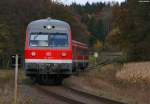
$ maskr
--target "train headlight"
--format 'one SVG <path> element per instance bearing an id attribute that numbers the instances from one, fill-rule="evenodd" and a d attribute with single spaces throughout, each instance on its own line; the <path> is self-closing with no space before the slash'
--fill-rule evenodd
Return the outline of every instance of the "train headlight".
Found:
<path id="1" fill-rule="evenodd" d="M 31 54 L 32 56 L 36 56 L 36 52 L 32 52 Z"/>
<path id="2" fill-rule="evenodd" d="M 48 30 L 52 29 L 52 27 L 53 26 L 49 25 L 47 27 Z"/>
<path id="3" fill-rule="evenodd" d="M 51 56 L 52 55 L 49 51 L 48 53 L 47 51 L 46 56 Z"/>
<path id="4" fill-rule="evenodd" d="M 67 56 L 67 53 L 63 52 L 62 55 L 63 57 Z"/>

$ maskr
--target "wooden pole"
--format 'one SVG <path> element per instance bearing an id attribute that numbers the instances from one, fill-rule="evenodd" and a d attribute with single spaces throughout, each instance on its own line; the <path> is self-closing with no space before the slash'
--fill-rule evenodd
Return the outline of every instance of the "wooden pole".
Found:
<path id="1" fill-rule="evenodd" d="M 17 104 L 17 95 L 18 85 L 17 87 L 18 81 L 18 55 L 16 55 L 15 60 L 15 83 L 14 96 L 14 104 Z"/>

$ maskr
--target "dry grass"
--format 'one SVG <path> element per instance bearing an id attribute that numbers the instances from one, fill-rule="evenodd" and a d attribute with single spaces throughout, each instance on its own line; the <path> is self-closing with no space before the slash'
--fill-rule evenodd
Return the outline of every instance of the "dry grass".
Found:
<path id="1" fill-rule="evenodd" d="M 148 83 L 146 84 L 150 83 L 150 62 L 142 62 L 140 63 L 129 63 L 124 65 L 121 71 L 119 71 L 116 75 L 116 76 L 119 80 L 126 81 L 132 83 L 139 83 L 143 82 L 144 83 Z"/>
<path id="2" fill-rule="evenodd" d="M 76 87 L 83 90 L 88 91 L 95 94 L 117 100 L 126 102 L 129 104 L 150 104 L 150 99 L 147 97 L 150 96 L 150 89 L 146 83 L 150 83 L 149 81 L 150 75 L 149 71 L 150 67 L 149 62 L 145 62 L 143 63 L 131 63 L 123 65 L 121 64 L 109 64 L 102 67 L 97 68 L 97 70 L 91 70 L 87 72 L 82 73 L 78 76 L 71 77 L 67 82 L 72 84 L 67 84 L 70 86 Z"/>
<path id="3" fill-rule="evenodd" d="M 19 96 L 18 103 L 19 104 L 35 104 L 32 97 L 33 96 L 29 97 L 30 96 L 26 97 L 28 96 L 24 97 L 26 96 L 22 97 L 24 96 Z"/>
<path id="4" fill-rule="evenodd" d="M 120 101 L 130 102 L 130 104 L 134 103 L 133 102 L 126 94 L 127 93 L 122 93 L 123 90 L 120 91 L 120 89 L 115 87 L 114 82 L 116 83 L 116 77 L 115 79 L 116 72 L 123 66 L 120 64 L 107 64 L 109 65 L 105 65 L 105 66 L 100 68 L 96 70 L 91 70 L 87 72 L 82 73 L 77 77 L 73 77 L 69 78 L 66 82 L 65 80 L 65 84 L 67 83 L 68 86 L 72 86 L 77 88 L 80 89 L 84 90 L 91 93 L 108 98 Z"/>
<path id="5" fill-rule="evenodd" d="M 10 104 L 8 103 L 12 102 L 13 98 L 12 99 L 13 93 L 12 94 L 13 89 L 12 91 L 13 87 L 13 84 L 11 80 L 13 79 L 13 70 L 11 70 L 1 69 L 0 72 L 0 104 Z"/>
<path id="6" fill-rule="evenodd" d="M 10 70 L 4 69 L 0 69 L 0 104 L 14 104 L 14 69 Z M 18 104 L 33 104 L 33 102 L 32 97 L 23 97 L 20 92 L 18 92 Z M 19 70 L 19 83 L 25 78 L 23 70 Z M 19 87 L 18 90 L 19 91 Z"/>

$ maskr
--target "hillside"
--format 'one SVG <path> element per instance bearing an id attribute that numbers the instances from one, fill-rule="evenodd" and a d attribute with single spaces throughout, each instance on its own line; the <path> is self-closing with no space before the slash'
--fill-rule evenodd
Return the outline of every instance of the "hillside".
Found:
<path id="1" fill-rule="evenodd" d="M 98 51 L 104 50 L 111 51 L 120 51 L 124 53 L 125 61 L 134 61 L 149 60 L 150 58 L 149 52 L 150 52 L 149 48 L 149 44 L 150 40 L 149 35 L 149 4 L 138 4 L 136 0 L 127 1 L 126 3 L 117 4 L 117 3 L 111 4 L 113 3 L 97 3 L 89 4 L 88 2 L 84 5 L 74 4 L 67 6 L 56 2 L 52 2 L 48 0 L 36 0 L 36 6 L 35 1 L 31 0 L 2 0 L 0 3 L 1 8 L 0 9 L 0 55 L 0 66 L 4 66 L 7 62 L 8 65 L 10 56 L 17 53 L 23 55 L 24 50 L 25 38 L 26 28 L 29 22 L 39 19 L 43 18 L 52 17 L 52 18 L 67 21 L 71 26 L 74 40 L 78 40 L 88 44 L 93 50 Z"/>
<path id="2" fill-rule="evenodd" d="M 56 19 L 58 19 L 66 21 L 71 25 L 73 35 L 73 39 L 82 41 L 83 42 L 88 43 L 88 41 L 90 37 L 90 35 L 86 28 L 78 19 L 75 13 L 74 14 L 70 8 L 61 4 L 55 3 L 48 0 L 36 0 L 36 4 L 35 6 L 35 1 L 31 0 L 2 0 L 0 3 L 1 8 L 0 9 L 0 22 L 1 20 L 0 27 L 0 61 L 0 66 L 3 67 L 5 66 L 5 68 L 7 63 L 9 63 L 10 57 L 12 54 L 16 54 L 16 53 L 24 55 L 23 54 L 24 50 L 25 38 L 26 28 L 28 24 L 29 23 L 34 20 L 50 17 Z"/>

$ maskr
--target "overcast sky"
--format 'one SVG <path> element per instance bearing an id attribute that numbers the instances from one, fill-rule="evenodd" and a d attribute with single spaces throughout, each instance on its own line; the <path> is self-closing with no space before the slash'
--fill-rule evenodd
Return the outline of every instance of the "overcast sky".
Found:
<path id="1" fill-rule="evenodd" d="M 58 0 L 56 1 L 60 1 L 64 3 L 65 4 L 71 4 L 72 2 L 76 2 L 78 4 L 85 4 L 87 2 L 91 3 L 94 2 L 102 2 L 100 1 L 105 2 L 111 1 L 109 2 L 114 1 L 121 2 L 126 0 Z"/>

